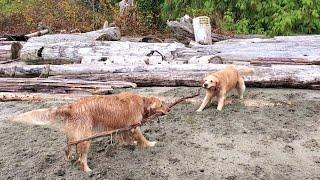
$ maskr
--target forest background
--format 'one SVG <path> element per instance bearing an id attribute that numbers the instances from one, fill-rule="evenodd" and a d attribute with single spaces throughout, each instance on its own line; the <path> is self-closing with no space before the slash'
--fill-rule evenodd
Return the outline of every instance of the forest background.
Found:
<path id="1" fill-rule="evenodd" d="M 51 31 L 69 31 L 77 29 L 83 32 L 100 29 L 105 21 L 112 22 L 121 27 L 122 35 L 170 34 L 166 26 L 166 21 L 175 19 L 185 15 L 196 16 L 205 15 L 210 17 L 213 32 L 224 34 L 254 34 L 277 35 L 312 34 L 319 33 L 320 29 L 320 0 L 210 0 L 135 0 L 135 6 L 125 14 L 119 15 L 119 0 L 0 0 L 0 34 L 23 34 L 35 31 L 40 23 L 50 27 Z"/>

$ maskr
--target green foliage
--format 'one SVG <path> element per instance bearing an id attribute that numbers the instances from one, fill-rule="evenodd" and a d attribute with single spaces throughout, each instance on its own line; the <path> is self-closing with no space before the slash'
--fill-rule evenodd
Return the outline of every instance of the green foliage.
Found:
<path id="1" fill-rule="evenodd" d="M 25 31 L 30 31 L 36 28 L 37 23 L 42 22 L 57 30 L 65 29 L 68 30 L 77 28 L 82 31 L 86 31 L 101 27 L 105 20 L 119 22 L 118 25 L 124 27 L 135 33 L 156 31 L 163 30 L 167 20 L 173 20 L 188 14 L 191 16 L 196 16 L 205 15 L 210 17 L 213 28 L 219 31 L 228 31 L 246 34 L 261 34 L 280 35 L 320 33 L 320 0 L 225 0 L 135 0 L 136 7 L 131 10 L 127 16 L 119 17 L 117 12 L 119 0 L 47 0 L 0 0 L 0 32 L 12 32 L 24 26 Z"/>
<path id="2" fill-rule="evenodd" d="M 163 22 L 160 19 L 161 6 L 164 1 L 165 0 L 147 0 L 149 1 L 143 0 L 136 0 L 136 4 L 138 9 L 138 15 L 140 18 L 140 19 L 147 28 L 160 28 L 163 26 Z"/>
<path id="3" fill-rule="evenodd" d="M 30 31 L 35 31 L 39 22 L 48 25 L 53 30 L 69 30 L 78 29 L 82 31 L 89 31 L 93 29 L 101 28 L 105 20 L 111 22 L 116 10 L 114 0 L 95 0 L 94 11 L 90 0 L 54 0 L 56 1 L 48 0 L 0 0 L 0 33 L 5 32 L 16 33 L 26 33 Z"/>
<path id="4" fill-rule="evenodd" d="M 269 1 L 261 0 L 236 0 L 238 1 L 226 0 L 222 1 L 218 0 L 204 0 L 200 1 L 196 0 L 165 0 L 162 10 L 162 14 L 165 19 L 174 19 L 187 13 L 191 15 L 205 15 L 211 17 L 212 23 L 215 27 L 230 31 L 235 31 L 238 33 L 252 33 L 278 35 L 286 35 L 300 33 L 320 33 L 320 21 L 319 17 L 320 9 L 320 0 L 267 0 Z"/>

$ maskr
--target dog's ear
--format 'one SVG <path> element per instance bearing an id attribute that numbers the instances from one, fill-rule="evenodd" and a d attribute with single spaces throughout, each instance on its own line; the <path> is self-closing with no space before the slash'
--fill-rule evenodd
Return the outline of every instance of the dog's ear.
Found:
<path id="1" fill-rule="evenodd" d="M 216 87 L 215 85 L 216 90 L 219 90 L 220 88 L 220 81 L 218 81 L 220 80 L 216 81 Z"/>
<path id="2" fill-rule="evenodd" d="M 157 104 L 152 97 L 144 97 L 143 100 L 145 109 L 147 109 L 149 111 L 154 108 L 155 108 Z"/>

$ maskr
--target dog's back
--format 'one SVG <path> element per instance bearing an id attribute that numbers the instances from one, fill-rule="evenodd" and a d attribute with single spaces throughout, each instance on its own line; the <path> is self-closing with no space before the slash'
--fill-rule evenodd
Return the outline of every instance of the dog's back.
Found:
<path id="1" fill-rule="evenodd" d="M 69 105 L 69 114 L 65 114 L 65 118 L 67 124 L 77 124 L 80 126 L 88 126 L 92 127 L 92 130 L 96 129 L 98 130 L 115 129 L 127 126 L 133 124 L 138 123 L 143 117 L 144 110 L 143 107 L 143 100 L 140 96 L 129 93 L 122 93 L 117 95 L 101 96 L 86 97 L 79 100 Z"/>
<path id="2" fill-rule="evenodd" d="M 239 72 L 232 66 L 227 66 L 225 69 L 218 71 L 212 74 L 215 76 L 220 80 L 220 86 L 224 88 L 225 88 L 226 91 L 228 91 L 235 88 L 237 86 L 238 80 L 240 76 Z"/>

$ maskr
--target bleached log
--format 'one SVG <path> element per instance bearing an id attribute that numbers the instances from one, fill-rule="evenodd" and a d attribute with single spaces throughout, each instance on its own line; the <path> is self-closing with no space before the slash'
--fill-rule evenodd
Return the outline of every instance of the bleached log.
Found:
<path id="1" fill-rule="evenodd" d="M 58 100 L 62 100 L 67 101 L 74 100 L 78 99 L 82 97 L 89 96 L 88 94 L 57 94 L 43 93 L 17 92 L 0 92 L 0 102 L 15 101 L 46 101 L 51 100 L 53 101 Z"/>
<path id="2" fill-rule="evenodd" d="M 108 27 L 110 28 L 105 28 L 100 30 L 92 31 L 84 33 L 64 34 L 51 34 L 38 37 L 33 37 L 28 40 L 28 42 L 35 43 L 49 44 L 53 44 L 63 42 L 69 42 L 80 41 L 84 42 L 89 41 L 87 42 L 98 40 L 104 40 L 104 37 L 114 37 L 110 39 L 107 40 L 120 40 L 120 31 L 118 27 Z"/>
<path id="3" fill-rule="evenodd" d="M 86 61 L 103 62 L 103 64 L 145 64 L 143 57 L 149 53 L 153 50 L 157 50 L 166 57 L 167 61 L 173 60 L 174 56 L 173 55 L 176 50 L 180 48 L 184 48 L 184 45 L 179 43 L 153 43 L 131 42 L 105 41 L 80 41 L 64 42 L 48 44 L 39 43 L 31 41 L 28 41 L 23 47 L 20 54 L 20 59 L 30 64 L 42 64 L 46 63 L 57 64 L 80 63 L 84 60 Z"/>
<path id="4" fill-rule="evenodd" d="M 27 38 L 35 37 L 44 35 L 49 33 L 49 29 L 46 29 L 39 31 L 25 35 Z"/>
<path id="5" fill-rule="evenodd" d="M 70 47 L 64 53 L 68 54 L 73 53 L 78 53 L 72 49 L 77 49 L 77 44 L 83 42 L 87 42 L 87 45 L 94 41 L 115 41 L 120 40 L 121 36 L 119 27 L 112 27 L 99 30 L 85 33 L 65 34 L 51 34 L 38 37 L 31 37 L 28 41 L 23 47 L 21 51 L 20 58 L 29 62 L 37 62 L 42 60 L 49 61 L 53 59 L 48 60 L 48 58 L 51 58 L 50 54 L 46 54 L 47 49 L 48 49 L 47 45 L 51 45 L 55 48 L 57 48 L 58 44 L 68 43 L 75 44 L 75 47 Z M 57 58 L 57 62 L 62 61 L 67 58 L 64 54 L 60 54 L 61 56 Z M 90 45 L 94 47 L 94 43 Z M 73 60 L 76 62 L 78 60 Z"/>
<path id="6" fill-rule="evenodd" d="M 287 64 L 293 64 L 297 61 L 297 64 L 320 64 L 320 56 L 319 52 L 320 48 L 320 35 L 312 35 L 308 36 L 278 36 L 273 38 L 265 39 L 258 38 L 248 39 L 231 39 L 224 41 L 218 42 L 213 45 L 209 46 L 196 46 L 192 49 L 198 49 L 203 51 L 208 52 L 214 53 L 214 56 L 219 57 L 225 62 L 251 62 L 255 63 L 257 61 L 264 62 L 273 61 L 274 63 L 278 62 L 282 63 L 287 62 Z"/>
<path id="7" fill-rule="evenodd" d="M 25 92 L 23 91 L 32 92 L 43 92 L 64 93 L 81 92 L 95 94 L 110 94 L 114 88 L 121 88 L 136 87 L 137 85 L 133 83 L 121 81 L 111 81 L 105 82 L 93 81 L 89 81 L 74 79 L 67 79 L 69 80 L 58 78 L 53 78 L 49 79 L 45 78 L 0 78 L 0 92 Z"/>
<path id="8" fill-rule="evenodd" d="M 19 53 L 22 46 L 20 42 L 12 41 L 0 41 L 0 61 L 6 61 L 11 59 L 15 59 L 19 58 Z"/>
<path id="9" fill-rule="evenodd" d="M 176 65 L 172 64 L 170 65 L 143 65 L 121 66 L 107 65 L 109 66 L 66 65 L 62 66 L 56 65 L 51 65 L 47 74 L 50 76 L 54 76 L 61 75 L 60 78 L 70 77 L 73 78 L 77 78 L 83 76 L 87 80 L 120 80 L 130 81 L 136 83 L 141 86 L 150 86 L 150 85 L 154 86 L 158 85 L 163 86 L 177 86 L 181 85 L 190 86 L 198 86 L 201 80 L 206 74 L 220 70 L 226 67 L 228 65 L 220 64 L 210 64 L 206 65 L 200 64 L 184 64 Z M 317 88 L 320 84 L 320 68 L 316 65 L 272 65 L 267 67 L 261 66 L 249 66 L 255 70 L 254 75 L 246 77 L 247 82 L 252 86 L 257 87 L 286 87 L 309 88 Z M 31 77 L 39 76 L 47 66 L 40 65 L 18 66 L 7 66 L 0 66 L 0 76 L 8 76 L 13 75 L 17 77 Z M 90 77 L 97 77 L 97 79 L 90 79 Z M 245 66 L 236 66 L 241 69 Z M 104 74 L 101 76 L 94 74 Z"/>

